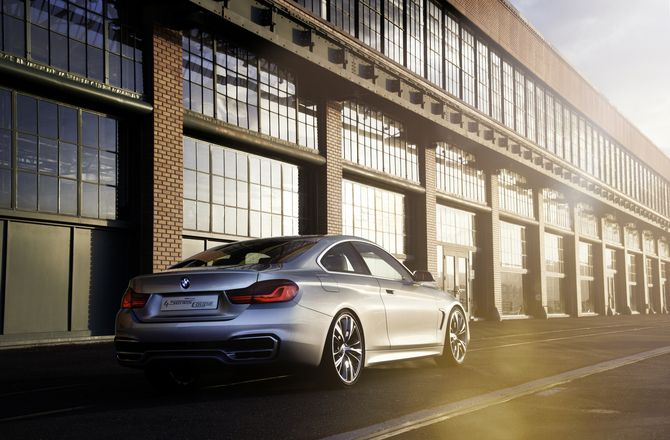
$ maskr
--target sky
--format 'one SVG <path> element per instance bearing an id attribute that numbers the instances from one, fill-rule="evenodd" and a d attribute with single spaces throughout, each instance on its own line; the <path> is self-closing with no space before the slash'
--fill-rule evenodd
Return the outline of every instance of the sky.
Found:
<path id="1" fill-rule="evenodd" d="M 624 115 L 670 157 L 670 0 L 508 0 L 567 60 Z"/>

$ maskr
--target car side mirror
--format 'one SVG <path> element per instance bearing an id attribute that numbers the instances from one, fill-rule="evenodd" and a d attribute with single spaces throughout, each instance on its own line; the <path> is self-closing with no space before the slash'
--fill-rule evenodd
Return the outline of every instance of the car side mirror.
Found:
<path id="1" fill-rule="evenodd" d="M 424 270 L 418 270 L 414 272 L 413 276 L 416 282 L 434 282 L 435 280 L 431 272 Z"/>

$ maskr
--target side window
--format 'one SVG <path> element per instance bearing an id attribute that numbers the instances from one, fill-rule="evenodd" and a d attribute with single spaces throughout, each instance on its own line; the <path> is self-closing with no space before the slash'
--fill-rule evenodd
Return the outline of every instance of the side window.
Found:
<path id="1" fill-rule="evenodd" d="M 320 261 L 323 267 L 327 270 L 333 272 L 355 273 L 362 274 L 370 274 L 361 262 L 360 259 L 352 247 L 347 243 L 343 243 L 333 247 L 322 257 Z"/>
<path id="2" fill-rule="evenodd" d="M 381 249 L 366 243 L 356 242 L 352 244 L 360 254 L 372 274 L 377 277 L 409 281 L 413 279 L 410 273 L 396 259 L 386 252 Z"/>

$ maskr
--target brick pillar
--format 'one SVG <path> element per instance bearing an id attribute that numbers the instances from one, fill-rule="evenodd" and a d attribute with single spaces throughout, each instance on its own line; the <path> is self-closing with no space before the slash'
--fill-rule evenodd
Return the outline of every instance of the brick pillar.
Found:
<path id="1" fill-rule="evenodd" d="M 318 125 L 325 127 L 325 130 L 320 130 L 319 142 L 321 153 L 326 159 L 326 163 L 318 172 L 318 234 L 342 234 L 342 104 L 335 101 L 327 100 L 325 105 L 319 106 L 324 109 L 319 120 L 325 122 Z"/>
<path id="2" fill-rule="evenodd" d="M 436 225 L 436 176 L 435 145 L 431 144 L 419 149 L 419 176 L 421 185 L 425 188 L 425 194 L 417 197 L 417 211 L 418 215 L 414 216 L 415 222 L 415 229 L 414 233 L 415 241 L 414 251 L 415 255 L 415 260 L 413 264 L 415 270 L 423 269 L 429 271 L 435 275 L 437 274 Z M 408 206 L 412 206 L 409 202 Z"/>
<path id="3" fill-rule="evenodd" d="M 150 267 L 152 272 L 160 271 L 177 262 L 181 259 L 183 217 L 183 109 L 182 83 L 182 38 L 180 32 L 167 29 L 154 22 L 152 40 L 152 70 L 147 88 L 153 96 L 154 111 L 150 119 L 145 146 L 143 178 L 143 233 L 145 262 L 143 272 Z"/>

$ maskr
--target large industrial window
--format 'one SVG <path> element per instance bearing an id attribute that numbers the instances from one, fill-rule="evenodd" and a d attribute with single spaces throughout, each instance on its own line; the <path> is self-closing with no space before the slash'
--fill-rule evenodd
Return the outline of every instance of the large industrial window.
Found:
<path id="1" fill-rule="evenodd" d="M 502 86 L 502 70 L 501 59 L 495 52 L 491 51 L 490 55 L 491 61 L 491 116 L 496 120 L 502 123 L 503 121 L 502 96 L 503 91 Z"/>
<path id="2" fill-rule="evenodd" d="M 516 213 L 531 218 L 534 216 L 533 203 L 533 191 L 527 183 L 526 178 L 514 172 L 504 169 L 500 169 L 498 176 L 498 182 L 499 204 L 501 209 Z"/>
<path id="3" fill-rule="evenodd" d="M 594 213 L 593 209 L 590 205 L 579 203 L 577 206 L 577 216 L 578 230 L 580 234 L 594 238 L 599 238 L 598 217 Z"/>
<path id="4" fill-rule="evenodd" d="M 476 86 L 475 71 L 475 39 L 472 33 L 464 27 L 461 27 L 462 45 L 461 43 L 462 65 L 462 100 L 466 103 L 474 107 L 476 106 L 475 93 Z"/>
<path id="5" fill-rule="evenodd" d="M 536 105 L 537 127 L 537 142 L 540 147 L 546 147 L 545 114 L 545 95 L 543 90 L 538 86 L 536 86 Z"/>
<path id="6" fill-rule="evenodd" d="M 644 252 L 651 255 L 657 255 L 655 241 L 653 233 L 650 231 L 645 230 L 643 233 L 643 240 Z"/>
<path id="7" fill-rule="evenodd" d="M 404 10 L 404 0 L 385 0 L 384 7 L 384 54 L 401 65 L 404 64 L 404 34 L 403 30 Z"/>
<path id="8" fill-rule="evenodd" d="M 589 243 L 579 242 L 580 280 L 580 285 L 581 299 L 580 301 L 581 313 L 594 313 L 594 305 L 593 298 L 594 294 L 593 289 L 594 278 L 593 265 L 593 246 Z"/>
<path id="9" fill-rule="evenodd" d="M 546 273 L 547 295 L 547 314 L 565 314 L 565 296 L 564 287 L 565 269 L 564 260 L 563 237 L 545 233 L 545 257 Z"/>
<path id="10" fill-rule="evenodd" d="M 546 96 L 546 146 L 549 151 L 558 155 L 556 136 L 556 125 L 554 103 L 554 99 L 551 94 L 547 93 Z"/>
<path id="11" fill-rule="evenodd" d="M 5 0 L 0 12 L 0 50 L 42 64 L 117 87 L 143 93 L 141 17 L 129 1 L 32 0 L 26 13 L 25 1 Z"/>
<path id="12" fill-rule="evenodd" d="M 450 15 L 445 15 L 445 39 L 446 61 L 446 91 L 460 99 L 460 69 L 461 65 L 460 56 L 460 36 L 459 24 L 454 17 Z"/>
<path id="13" fill-rule="evenodd" d="M 537 133 L 535 111 L 535 89 L 534 84 L 531 79 L 526 79 L 526 110 L 527 128 L 526 137 L 533 142 L 537 142 Z"/>
<path id="14" fill-rule="evenodd" d="M 563 194 L 555 190 L 543 188 L 543 199 L 544 219 L 546 223 L 568 229 L 570 228 L 570 208 Z"/>
<path id="15" fill-rule="evenodd" d="M 437 4 L 429 0 L 427 3 L 427 52 L 428 56 L 427 63 L 427 79 L 440 87 L 444 87 L 444 82 L 443 67 L 444 63 L 443 48 L 443 34 L 442 11 Z"/>
<path id="16" fill-rule="evenodd" d="M 490 114 L 489 101 L 489 75 L 488 48 L 486 44 L 480 40 L 477 40 L 477 108 L 486 114 Z"/>
<path id="17" fill-rule="evenodd" d="M 626 233 L 626 245 L 629 250 L 641 251 L 640 238 L 639 231 L 629 224 L 625 229 Z"/>
<path id="18" fill-rule="evenodd" d="M 184 229 L 198 231 L 245 237 L 265 237 L 298 234 L 299 206 L 298 168 L 293 165 L 276 161 L 215 145 L 184 138 Z"/>
<path id="19" fill-rule="evenodd" d="M 348 181 L 343 181 L 343 225 L 342 229 L 344 234 L 353 235 L 371 240 L 390 252 L 397 255 L 405 255 L 405 220 L 404 195 Z"/>
<path id="20" fill-rule="evenodd" d="M 627 254 L 628 274 L 628 286 L 627 286 L 629 298 L 629 305 L 632 312 L 639 312 L 640 308 L 638 303 L 637 282 L 637 273 L 636 254 Z"/>
<path id="21" fill-rule="evenodd" d="M 358 16 L 359 24 L 358 37 L 362 42 L 376 50 L 381 51 L 381 6 L 382 0 L 359 0 L 358 3 L 359 11 Z"/>
<path id="22" fill-rule="evenodd" d="M 514 98 L 516 123 L 515 129 L 520 135 L 526 136 L 526 122 L 525 99 L 525 88 L 524 73 L 516 68 L 514 71 L 514 90 L 515 100 Z"/>
<path id="23" fill-rule="evenodd" d="M 406 35 L 407 45 L 407 68 L 420 76 L 424 76 L 424 21 L 423 0 L 406 0 L 406 4 L 408 9 L 406 17 L 407 29 Z"/>
<path id="24" fill-rule="evenodd" d="M 454 194 L 473 200 L 484 203 L 486 202 L 485 174 L 482 170 L 478 169 L 475 156 L 465 151 L 448 144 L 439 142 L 436 148 L 436 169 L 437 167 L 436 179 L 437 189 L 443 191 Z"/>
<path id="25" fill-rule="evenodd" d="M 409 180 L 418 181 L 418 156 L 416 146 L 406 142 L 404 124 L 389 117 L 381 112 L 354 101 L 348 101 L 343 104 L 342 118 L 343 126 L 343 158 L 356 163 Z"/>
<path id="26" fill-rule="evenodd" d="M 123 124 L 114 119 L 83 110 L 0 89 L 0 206 L 6 208 L 102 219 L 116 219 L 125 216 L 118 214 L 125 205 L 125 196 L 119 173 L 125 170 L 123 159 Z"/>
<path id="27" fill-rule="evenodd" d="M 623 244 L 622 243 L 621 231 L 620 227 L 616 221 L 616 219 L 609 215 L 605 217 L 604 224 L 604 240 L 607 242 L 619 245 Z"/>
<path id="28" fill-rule="evenodd" d="M 504 124 L 508 127 L 513 130 L 515 129 L 514 116 L 514 70 L 512 66 L 503 60 L 502 80 L 503 88 L 503 108 Z"/>
<path id="29" fill-rule="evenodd" d="M 472 247 L 476 246 L 475 214 L 468 212 L 441 205 L 437 205 L 436 214 L 436 240 L 440 242 Z"/>
<path id="30" fill-rule="evenodd" d="M 523 277 L 527 273 L 526 264 L 526 250 L 525 227 L 504 222 L 500 222 L 501 246 L 501 263 L 502 267 L 501 276 L 502 315 L 525 315 Z"/>
<path id="31" fill-rule="evenodd" d="M 317 129 L 316 106 L 313 102 L 299 97 L 297 81 L 294 73 L 262 58 L 257 57 L 254 53 L 194 28 L 183 35 L 183 104 L 185 108 L 229 123 L 237 126 L 311 148 L 317 148 Z"/>
<path id="32" fill-rule="evenodd" d="M 355 26 L 356 2 L 347 0 L 329 0 L 329 21 L 337 27 L 355 37 Z"/>

